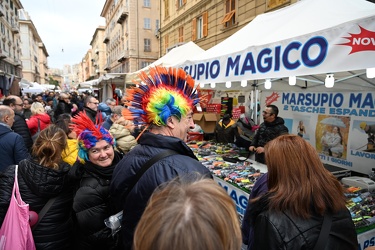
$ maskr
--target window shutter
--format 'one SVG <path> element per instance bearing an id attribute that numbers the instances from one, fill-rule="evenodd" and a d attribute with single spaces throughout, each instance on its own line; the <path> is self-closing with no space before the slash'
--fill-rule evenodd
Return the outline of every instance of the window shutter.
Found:
<path id="1" fill-rule="evenodd" d="M 195 17 L 192 21 L 192 41 L 195 41 L 196 39 L 196 29 L 197 21 Z"/>
<path id="2" fill-rule="evenodd" d="M 208 11 L 204 12 L 202 16 L 203 18 L 203 37 L 206 37 L 208 34 L 208 12 L 206 12 Z"/>
<path id="3" fill-rule="evenodd" d="M 187 0 L 183 0 L 183 1 L 184 6 L 187 2 Z"/>

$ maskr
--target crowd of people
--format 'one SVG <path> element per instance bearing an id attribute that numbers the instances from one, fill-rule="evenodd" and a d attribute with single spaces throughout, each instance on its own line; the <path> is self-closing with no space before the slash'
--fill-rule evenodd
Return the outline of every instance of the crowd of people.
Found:
<path id="1" fill-rule="evenodd" d="M 10 202 L 15 175 L 15 165 L 18 165 L 18 178 L 21 197 L 29 206 L 29 210 L 38 214 L 49 203 L 49 208 L 37 226 L 32 231 L 36 249 L 121 249 L 132 250 L 171 249 L 240 250 L 243 242 L 250 249 L 315 249 L 316 245 L 328 249 L 336 248 L 352 250 L 358 247 L 354 225 L 346 208 L 344 192 L 338 181 L 323 166 L 315 149 L 298 135 L 289 135 L 276 105 L 268 105 L 263 112 L 263 122 L 247 144 L 250 151 L 256 152 L 255 160 L 267 164 L 268 172 L 255 183 L 241 227 L 233 199 L 213 180 L 209 170 L 199 161 L 186 143 L 189 130 L 194 129 L 193 108 L 200 100 L 194 80 L 181 69 L 156 67 L 140 74 L 142 83 L 127 93 L 124 106 L 110 98 L 101 102 L 93 95 L 81 96 L 68 93 L 47 93 L 35 96 L 6 96 L 0 106 L 0 214 L 0 224 L 2 224 Z M 110 216 L 121 214 L 119 232 L 115 232 L 104 223 Z M 237 126 L 229 114 L 219 124 L 218 130 Z M 227 142 L 244 133 L 220 131 L 220 137 Z M 321 239 L 321 232 L 328 219 L 331 223 L 326 238 Z M 245 116 L 240 131 L 254 127 Z"/>

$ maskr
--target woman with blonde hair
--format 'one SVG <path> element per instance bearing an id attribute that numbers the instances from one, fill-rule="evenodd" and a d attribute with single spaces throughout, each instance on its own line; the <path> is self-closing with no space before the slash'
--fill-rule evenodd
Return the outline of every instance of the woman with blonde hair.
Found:
<path id="1" fill-rule="evenodd" d="M 40 221 L 37 227 L 33 228 L 33 235 L 36 249 L 71 249 L 73 224 L 71 216 L 73 197 L 73 186 L 68 177 L 68 173 L 70 169 L 70 165 L 62 161 L 61 156 L 66 144 L 66 135 L 61 129 L 54 125 L 50 125 L 40 133 L 32 148 L 32 154 L 30 158 L 20 161 L 18 169 L 18 177 L 19 187 L 22 199 L 29 205 L 29 209 L 39 214 L 48 201 L 52 200 L 52 204 Z M 2 223 L 10 202 L 15 175 L 15 165 L 10 165 L 0 176 L 0 224 Z"/>
<path id="2" fill-rule="evenodd" d="M 194 181 L 186 177 L 183 179 L 176 179 L 166 184 L 165 188 L 157 189 L 152 195 L 135 231 L 134 242 L 134 250 L 150 250 L 154 249 L 173 250 L 177 249 L 182 250 L 240 250 L 242 245 L 241 240 L 241 234 L 239 220 L 234 203 L 230 196 L 225 191 L 225 190 L 211 179 L 201 179 Z"/>
<path id="3" fill-rule="evenodd" d="M 325 169 L 314 147 L 298 135 L 282 135 L 267 143 L 265 147 L 265 154 L 268 171 L 268 192 L 250 201 L 250 222 L 254 229 L 253 245 L 251 249 L 261 250 L 286 249 L 330 249 L 353 250 L 358 248 L 357 236 L 351 216 L 346 206 L 346 199 L 342 185 L 329 171 Z"/>
<path id="4" fill-rule="evenodd" d="M 41 131 L 51 124 L 51 120 L 49 115 L 46 113 L 44 108 L 42 104 L 38 102 L 34 102 L 31 106 L 30 110 L 32 114 L 29 120 L 26 121 L 29 129 L 31 133 L 31 136 L 33 136 L 39 131 L 37 130 Z"/>

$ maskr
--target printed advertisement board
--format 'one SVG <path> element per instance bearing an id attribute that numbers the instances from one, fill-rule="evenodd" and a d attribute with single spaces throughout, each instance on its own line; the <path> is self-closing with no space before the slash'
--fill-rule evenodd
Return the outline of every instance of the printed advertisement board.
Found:
<path id="1" fill-rule="evenodd" d="M 317 150 L 323 163 L 329 164 L 365 174 L 369 174 L 375 165 L 375 144 L 374 140 L 375 130 L 375 92 L 353 92 L 341 93 L 311 92 L 306 91 L 302 92 L 262 92 L 261 101 L 262 108 L 267 105 L 276 105 L 279 109 L 279 116 L 283 118 L 291 134 L 298 134 L 311 143 Z"/>

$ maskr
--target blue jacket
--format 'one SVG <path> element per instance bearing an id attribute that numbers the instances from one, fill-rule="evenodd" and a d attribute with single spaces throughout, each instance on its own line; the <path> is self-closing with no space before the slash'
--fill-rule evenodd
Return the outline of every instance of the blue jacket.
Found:
<path id="1" fill-rule="evenodd" d="M 208 169 L 199 162 L 189 147 L 179 138 L 146 132 L 139 140 L 139 144 L 128 153 L 124 157 L 118 164 L 114 171 L 110 190 L 113 200 L 118 208 L 123 209 L 123 216 L 121 232 L 125 249 L 131 249 L 134 231 L 151 195 L 156 188 L 161 184 L 171 180 L 178 176 L 182 176 L 191 173 L 198 173 L 210 178 L 211 175 Z M 165 157 L 154 164 L 147 170 L 133 188 L 125 200 L 124 193 L 134 177 L 144 164 L 154 156 L 162 152 L 167 149 L 175 150 L 178 154 Z"/>
<path id="2" fill-rule="evenodd" d="M 26 147 L 24 140 L 22 136 L 12 131 L 9 127 L 4 124 L 0 124 L 0 157 L 1 161 L 0 162 L 0 173 L 4 171 L 9 165 L 18 164 L 20 161 L 29 157 L 28 149 Z"/>

